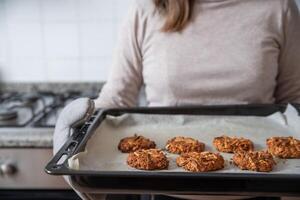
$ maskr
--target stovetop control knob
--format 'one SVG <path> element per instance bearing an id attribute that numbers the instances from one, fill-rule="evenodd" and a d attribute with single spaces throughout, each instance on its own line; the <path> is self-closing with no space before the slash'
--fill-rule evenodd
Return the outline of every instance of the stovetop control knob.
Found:
<path id="1" fill-rule="evenodd" d="M 0 170 L 2 175 L 12 175 L 16 173 L 17 171 L 17 169 L 15 165 L 11 163 L 2 163 L 0 166 Z"/>

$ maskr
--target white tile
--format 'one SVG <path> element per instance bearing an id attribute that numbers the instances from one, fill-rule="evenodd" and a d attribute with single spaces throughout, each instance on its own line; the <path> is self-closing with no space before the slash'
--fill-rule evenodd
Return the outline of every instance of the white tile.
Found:
<path id="1" fill-rule="evenodd" d="M 102 57 L 104 58 L 92 59 L 87 59 L 82 61 L 81 74 L 82 72 L 82 79 L 80 80 L 87 81 L 106 81 L 108 76 L 108 75 L 112 60 L 110 57 Z"/>
<path id="2" fill-rule="evenodd" d="M 68 21 L 76 21 L 78 18 L 78 8 L 76 5 L 78 0 L 41 0 L 42 6 L 42 12 L 43 20 L 47 22 L 54 22 L 61 21 L 59 22 Z"/>
<path id="3" fill-rule="evenodd" d="M 6 70 L 5 68 L 3 75 L 3 79 L 6 81 L 20 81 L 18 82 L 27 81 L 42 81 L 40 82 L 46 81 L 45 72 L 45 68 L 44 63 L 42 59 L 33 59 L 19 58 L 11 59 L 10 66 L 5 66 Z"/>
<path id="4" fill-rule="evenodd" d="M 5 30 L 1 30 L 3 29 L 3 26 L 2 28 L 0 23 L 0 59 L 0 60 L 7 56 L 7 37 L 5 33 Z"/>
<path id="5" fill-rule="evenodd" d="M 45 43 L 46 53 L 47 57 L 53 58 L 54 57 L 60 58 L 71 57 L 77 57 L 79 56 L 78 39 L 78 29 L 77 24 L 71 23 L 62 24 L 48 23 L 49 24 L 45 24 Z"/>
<path id="6" fill-rule="evenodd" d="M 7 3 L 3 0 L 0 0 L 0 23 L 6 22 L 6 7 L 5 3 Z"/>
<path id="7" fill-rule="evenodd" d="M 25 21 L 35 22 L 39 21 L 40 17 L 39 12 L 40 14 L 39 0 L 6 0 L 5 3 L 6 12 L 8 21 L 12 22 L 16 22 Z M 4 2 L 3 0 L 1 1 Z"/>
<path id="8" fill-rule="evenodd" d="M 2 79 L 15 81 L 106 81 L 112 59 L 113 50 L 116 44 L 118 32 L 117 30 L 128 11 L 132 0 L 0 0 L 0 82 Z"/>
<path id="9" fill-rule="evenodd" d="M 7 68 L 7 63 L 5 61 L 1 60 L 0 61 L 0 82 L 2 82 L 7 81 L 7 77 L 6 79 L 7 75 L 5 74 L 9 73 L 8 70 L 9 72 L 9 68 Z"/>
<path id="10" fill-rule="evenodd" d="M 47 66 L 47 80 L 50 81 L 54 82 L 57 81 L 65 82 L 72 81 L 79 81 L 81 77 L 79 60 L 77 59 L 54 59 L 56 60 L 52 60 L 48 61 Z"/>
<path id="11" fill-rule="evenodd" d="M 8 42 L 10 46 L 11 56 L 13 57 L 17 56 L 22 57 L 41 57 L 42 55 L 42 37 L 41 24 L 39 23 L 11 23 L 9 24 L 8 25 L 8 34 L 9 40 Z"/>
<path id="12" fill-rule="evenodd" d="M 106 23 L 90 23 L 82 24 L 81 27 L 81 43 L 80 45 L 83 58 L 84 57 L 108 56 L 112 55 L 113 49 L 114 38 L 113 35 L 113 27 L 112 23 L 108 22 L 104 22 Z"/>
<path id="13" fill-rule="evenodd" d="M 114 0 L 79 0 L 79 11 L 80 19 L 83 20 L 91 20 L 89 21 L 98 20 L 110 20 L 114 18 L 115 2 Z"/>
<path id="14" fill-rule="evenodd" d="M 8 43 L 7 34 L 8 36 L 7 29 L 6 21 L 5 10 L 5 1 L 0 1 L 0 63 L 1 61 L 3 63 L 7 56 L 8 47 Z M 0 64 L 1 66 L 1 63 Z"/>
<path id="15" fill-rule="evenodd" d="M 7 82 L 12 81 L 12 79 L 14 72 L 10 66 L 9 68 L 6 64 L 5 66 L 6 63 L 4 63 L 0 62 L 0 78 L 1 82 Z"/>
<path id="16" fill-rule="evenodd" d="M 131 8 L 133 0 L 116 0 L 116 16 L 118 20 L 121 20 L 128 15 L 129 9 Z"/>
<path id="17" fill-rule="evenodd" d="M 298 5 L 299 11 L 300 9 L 300 0 L 296 0 L 296 2 Z"/>
<path id="18" fill-rule="evenodd" d="M 1 65 L 7 63 L 8 61 L 8 56 L 6 54 L 5 48 L 1 48 L 1 45 L 0 48 L 0 67 L 1 69 Z M 1 83 L 1 79 L 0 81 Z"/>

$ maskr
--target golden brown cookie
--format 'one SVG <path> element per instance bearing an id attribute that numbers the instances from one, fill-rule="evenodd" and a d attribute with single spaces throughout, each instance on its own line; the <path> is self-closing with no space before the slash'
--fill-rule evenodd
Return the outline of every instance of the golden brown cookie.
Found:
<path id="1" fill-rule="evenodd" d="M 144 149 L 148 149 L 155 148 L 156 146 L 155 142 L 150 140 L 151 139 L 146 138 L 142 136 L 135 135 L 131 137 L 127 137 L 122 139 L 121 140 L 118 145 L 118 148 L 121 152 L 126 153 L 133 152 L 137 150 Z"/>
<path id="2" fill-rule="evenodd" d="M 276 164 L 271 154 L 265 151 L 254 151 L 248 152 L 244 151 L 240 151 L 235 153 L 232 159 L 235 165 L 237 165 L 240 169 L 244 170 L 248 170 L 262 172 L 269 172 L 273 170 L 273 166 Z"/>
<path id="3" fill-rule="evenodd" d="M 300 140 L 298 140 L 292 137 L 271 137 L 266 140 L 266 143 L 268 147 L 268 151 L 275 156 L 279 157 L 280 158 L 300 158 Z"/>
<path id="4" fill-rule="evenodd" d="M 184 168 L 185 170 L 195 172 L 202 172 L 213 171 L 218 170 L 224 168 L 224 161 L 223 157 L 219 154 L 218 153 L 204 152 L 190 152 L 188 153 L 184 153 L 177 158 L 176 161 L 177 165 Z"/>
<path id="5" fill-rule="evenodd" d="M 178 136 L 180 137 L 175 137 L 167 141 L 166 148 L 168 152 L 173 153 L 179 154 L 183 153 L 192 152 L 200 152 L 204 151 L 205 145 L 204 143 L 200 142 L 199 141 L 192 138 L 186 137 L 182 137 Z"/>
<path id="6" fill-rule="evenodd" d="M 143 149 L 141 150 L 140 150 L 130 153 L 127 158 L 127 164 L 132 167 L 137 169 L 146 170 L 155 170 L 164 169 L 168 168 L 169 162 L 163 151 L 162 151 L 158 149 L 149 149 L 145 150 Z"/>
<path id="7" fill-rule="evenodd" d="M 252 151 L 254 148 L 253 142 L 251 140 L 243 138 L 229 137 L 224 135 L 219 137 L 214 138 L 213 143 L 213 144 L 218 151 L 228 153 L 232 153 L 240 151 Z"/>

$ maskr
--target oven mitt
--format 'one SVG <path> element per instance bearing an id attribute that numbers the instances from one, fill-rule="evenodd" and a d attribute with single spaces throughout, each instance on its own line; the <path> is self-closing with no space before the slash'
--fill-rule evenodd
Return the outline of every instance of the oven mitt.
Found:
<path id="1" fill-rule="evenodd" d="M 73 101 L 64 108 L 61 112 L 56 123 L 55 130 L 53 138 L 53 151 L 55 155 L 59 150 L 65 143 L 70 136 L 72 135 L 73 129 L 80 126 L 92 116 L 94 112 L 95 108 L 94 101 L 88 98 L 80 98 Z M 83 200 L 104 200 L 106 196 L 105 194 L 98 194 L 94 196 L 89 194 L 84 193 L 77 191 L 74 189 L 69 176 L 63 176 L 66 181 Z"/>
<path id="2" fill-rule="evenodd" d="M 61 112 L 56 123 L 55 130 L 53 138 L 53 150 L 54 154 L 58 152 L 58 151 L 64 144 L 71 135 L 72 135 L 73 129 L 81 125 L 91 117 L 94 112 L 95 108 L 94 101 L 88 98 L 80 98 L 73 101 L 66 106 Z"/>

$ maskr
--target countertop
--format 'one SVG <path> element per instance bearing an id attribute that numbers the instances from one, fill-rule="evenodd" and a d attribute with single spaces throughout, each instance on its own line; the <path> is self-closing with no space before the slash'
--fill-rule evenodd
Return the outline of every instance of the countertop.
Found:
<path id="1" fill-rule="evenodd" d="M 72 83 L 57 83 L 53 82 L 49 83 L 45 82 L 35 83 L 18 83 L 13 82 L 11 83 L 0 83 L 0 92 L 4 92 L 6 91 L 13 92 L 11 91 L 18 92 L 23 92 L 42 91 L 49 91 L 57 93 L 60 93 L 66 91 L 72 91 L 77 90 L 81 91 L 88 90 L 98 90 L 100 91 L 104 84 L 104 82 L 92 82 Z"/>
<path id="2" fill-rule="evenodd" d="M 52 141 L 54 130 L 53 128 L 0 128 L 0 148 L 52 148 Z"/>

